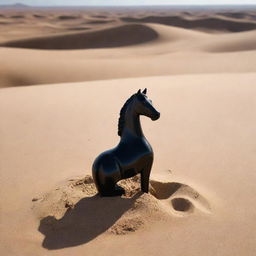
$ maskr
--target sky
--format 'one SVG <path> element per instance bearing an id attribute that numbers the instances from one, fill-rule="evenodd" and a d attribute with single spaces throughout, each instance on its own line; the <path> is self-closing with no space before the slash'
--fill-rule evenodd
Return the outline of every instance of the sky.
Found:
<path id="1" fill-rule="evenodd" d="M 21 3 L 29 5 L 38 6 L 49 6 L 62 5 L 60 6 L 69 5 L 73 6 L 76 5 L 82 6 L 83 5 L 101 6 L 114 5 L 171 5 L 169 4 L 176 5 L 229 5 L 227 4 L 233 5 L 237 5 L 256 4 L 256 0 L 0 0 L 0 4 L 10 4 Z"/>

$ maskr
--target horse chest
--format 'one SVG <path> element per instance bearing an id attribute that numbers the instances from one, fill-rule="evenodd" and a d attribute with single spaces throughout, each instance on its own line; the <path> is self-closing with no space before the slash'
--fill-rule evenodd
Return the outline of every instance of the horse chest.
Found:
<path id="1" fill-rule="evenodd" d="M 141 139 L 139 140 L 135 140 L 128 143 L 120 143 L 116 149 L 115 152 L 116 156 L 118 159 L 119 163 L 123 170 L 130 170 L 132 173 L 135 172 L 134 175 L 141 170 L 136 170 L 143 167 L 140 165 L 142 165 L 146 158 L 150 158 L 153 157 L 153 153 L 152 149 L 150 145 L 146 140 L 147 139 Z"/>

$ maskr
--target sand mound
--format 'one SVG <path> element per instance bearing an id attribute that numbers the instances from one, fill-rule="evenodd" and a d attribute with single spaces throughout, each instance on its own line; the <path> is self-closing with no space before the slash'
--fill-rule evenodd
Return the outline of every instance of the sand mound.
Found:
<path id="1" fill-rule="evenodd" d="M 77 245 L 88 242 L 105 231 L 107 234 L 122 235 L 137 231 L 142 228 L 150 228 L 151 224 L 156 221 L 166 220 L 178 213 L 183 216 L 194 211 L 200 203 L 204 200 L 203 204 L 207 205 L 206 200 L 190 187 L 179 183 L 164 183 L 157 181 L 151 181 L 150 194 L 144 194 L 140 192 L 140 177 L 136 176 L 130 179 L 120 181 L 118 184 L 125 189 L 126 194 L 121 197 L 103 198 L 98 195 L 91 176 L 87 176 L 84 178 L 79 178 L 71 179 L 50 192 L 40 197 L 32 199 L 34 212 L 40 220 L 39 231 L 45 235 L 43 246 L 48 249 L 58 249 Z"/>
<path id="2" fill-rule="evenodd" d="M 144 43 L 155 39 L 158 37 L 158 33 L 154 30 L 146 25 L 134 24 L 127 24 L 129 25 L 124 25 L 105 29 L 91 32 L 80 33 L 76 33 L 36 38 L 20 40 L 7 42 L 1 45 L 2 46 L 20 48 L 43 49 L 79 49 L 96 48 L 115 47 L 126 46 Z"/>
<path id="3" fill-rule="evenodd" d="M 256 29 L 256 22 L 249 22 L 236 20 L 226 19 L 219 17 L 212 17 L 192 19 L 186 19 L 181 16 L 148 16 L 142 18 L 124 17 L 120 19 L 126 22 L 134 22 L 139 23 L 137 22 L 150 23 L 155 23 L 174 26 L 179 27 L 190 29 L 195 29 L 214 30 L 223 31 L 238 32 L 251 30 Z"/>

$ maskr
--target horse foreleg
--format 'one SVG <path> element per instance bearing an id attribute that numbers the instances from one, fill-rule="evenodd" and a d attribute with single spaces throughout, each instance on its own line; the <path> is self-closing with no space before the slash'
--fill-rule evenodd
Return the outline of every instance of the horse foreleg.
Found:
<path id="1" fill-rule="evenodd" d="M 152 166 L 153 160 L 147 161 L 147 164 L 146 164 L 141 172 L 141 190 L 146 193 L 148 193 L 149 187 L 149 182 L 150 174 Z"/>
<path id="2" fill-rule="evenodd" d="M 98 191 L 99 192 L 101 196 L 116 196 L 124 194 L 124 189 L 123 189 L 115 184 L 121 179 L 121 174 L 120 169 L 118 164 L 113 157 L 107 155 L 106 157 L 101 159 L 101 164 L 97 170 L 97 179 L 94 179 L 97 181 L 97 185 Z"/>

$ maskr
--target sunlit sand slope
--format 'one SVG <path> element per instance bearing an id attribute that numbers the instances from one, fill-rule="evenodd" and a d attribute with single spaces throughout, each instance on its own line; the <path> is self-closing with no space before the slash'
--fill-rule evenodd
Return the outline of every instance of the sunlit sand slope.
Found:
<path id="1" fill-rule="evenodd" d="M 255 46 L 256 31 L 222 34 L 211 34 L 156 24 L 133 25 L 124 25 L 96 31 L 29 39 L 5 43 L 18 47 L 62 49 L 53 51 L 26 49 L 0 48 L 1 60 L 3 64 L 0 70 L 0 86 L 5 87 L 36 84 L 111 79 L 129 77 L 141 77 L 159 75 L 202 73 L 219 73 L 256 72 L 255 62 L 256 54 Z M 77 48 L 89 48 L 92 47 L 104 47 L 100 49 L 91 49 L 77 50 Z M 73 50 L 62 50 L 68 48 Z"/>
<path id="2" fill-rule="evenodd" d="M 102 255 L 98 248 L 109 248 L 104 251 L 104 255 L 123 254 L 153 255 L 158 252 L 162 255 L 181 254 L 197 255 L 204 250 L 210 255 L 255 255 L 255 171 L 255 136 L 256 122 L 255 111 L 256 105 L 255 90 L 256 74 L 207 74 L 101 81 L 56 85 L 49 85 L 2 89 L 0 93 L 1 135 L 1 220 L 1 235 L 1 255 L 84 255 L 85 250 L 90 255 Z M 126 99 L 139 88 L 146 88 L 156 108 L 161 112 L 161 118 L 155 122 L 142 117 L 142 127 L 155 152 L 155 160 L 152 172 L 152 195 L 139 195 L 131 198 L 118 198 L 102 200 L 98 197 L 94 197 L 95 190 L 79 181 L 87 174 L 91 174 L 91 165 L 96 155 L 103 151 L 116 145 L 118 141 L 117 130 L 118 113 Z M 124 184 L 127 190 L 136 190 L 136 179 L 134 184 Z M 91 223 L 102 223 L 95 227 Z M 106 214 L 102 217 L 102 208 Z"/>

